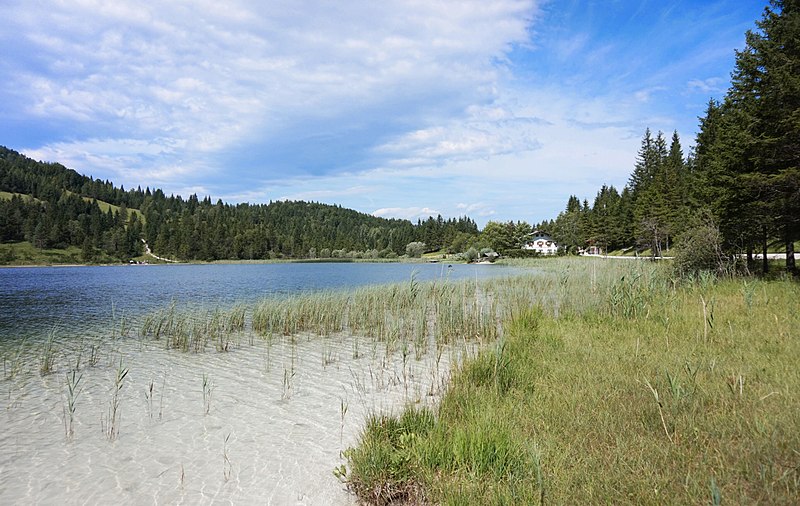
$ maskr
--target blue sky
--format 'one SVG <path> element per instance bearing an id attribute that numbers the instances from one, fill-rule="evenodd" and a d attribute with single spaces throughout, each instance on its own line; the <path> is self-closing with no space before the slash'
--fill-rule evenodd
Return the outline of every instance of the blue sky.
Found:
<path id="1" fill-rule="evenodd" d="M 60 162 L 82 173 L 130 187 L 159 187 L 172 194 L 209 196 L 233 203 L 293 199 L 330 203 L 385 217 L 470 216 L 482 226 L 489 220 L 525 220 L 532 223 L 556 217 L 572 193 L 591 201 L 601 184 L 625 185 L 645 128 L 680 133 L 685 153 L 693 143 L 698 121 L 710 97 L 723 98 L 737 49 L 744 47 L 744 34 L 760 18 L 767 0 L 671 1 L 402 0 L 368 1 L 276 0 L 264 1 L 5 0 L 0 35 L 0 143 L 37 159 Z"/>

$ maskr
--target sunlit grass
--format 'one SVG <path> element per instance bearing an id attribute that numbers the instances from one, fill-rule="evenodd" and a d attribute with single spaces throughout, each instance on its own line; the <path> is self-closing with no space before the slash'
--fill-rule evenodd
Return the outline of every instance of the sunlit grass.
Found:
<path id="1" fill-rule="evenodd" d="M 457 370 L 438 408 L 424 413 L 412 407 L 400 417 L 377 417 L 369 421 L 359 445 L 347 452 L 348 468 L 336 470 L 362 499 L 381 505 L 404 498 L 444 504 L 561 504 L 576 503 L 645 504 L 725 502 L 735 504 L 793 504 L 800 493 L 800 372 L 798 368 L 800 316 L 796 281 L 721 280 L 705 277 L 688 282 L 670 279 L 668 270 L 649 263 L 589 261 L 542 263 L 550 272 L 512 282 L 497 280 L 484 287 L 500 299 L 505 325 L 503 337 Z"/>

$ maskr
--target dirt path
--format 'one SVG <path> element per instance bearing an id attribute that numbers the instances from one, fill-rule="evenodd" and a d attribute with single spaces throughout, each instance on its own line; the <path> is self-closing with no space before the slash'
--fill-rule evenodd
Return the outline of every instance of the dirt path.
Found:
<path id="1" fill-rule="evenodd" d="M 153 253 L 152 252 L 148 244 L 145 240 L 146 239 L 141 239 L 144 245 L 145 249 L 145 254 L 156 259 L 166 262 L 171 263 L 177 263 L 177 261 L 175 260 L 170 259 L 158 256 Z"/>

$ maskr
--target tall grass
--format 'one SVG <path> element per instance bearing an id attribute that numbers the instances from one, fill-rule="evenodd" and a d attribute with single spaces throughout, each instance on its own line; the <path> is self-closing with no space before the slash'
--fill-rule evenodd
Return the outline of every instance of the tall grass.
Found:
<path id="1" fill-rule="evenodd" d="M 363 500 L 380 505 L 403 499 L 445 504 L 530 504 L 555 503 L 663 504 L 668 503 L 795 504 L 800 494 L 800 373 L 797 362 L 800 351 L 800 313 L 796 301 L 800 291 L 796 282 L 698 278 L 687 282 L 671 279 L 668 271 L 649 263 L 573 260 L 541 263 L 552 271 L 513 282 L 491 281 L 482 289 L 498 298 L 504 324 L 502 337 L 456 369 L 448 390 L 435 409 L 421 411 L 411 406 L 398 417 L 375 416 L 368 421 L 359 445 L 346 451 L 347 466 L 336 471 Z"/>
<path id="2" fill-rule="evenodd" d="M 65 437 L 70 441 L 74 436 L 74 420 L 77 407 L 76 405 L 77 399 L 80 394 L 82 389 L 80 385 L 82 374 L 79 374 L 76 368 L 66 374 L 67 397 L 64 409 Z"/>
<path id="3" fill-rule="evenodd" d="M 204 352 L 212 343 L 217 351 L 222 352 L 229 351 L 232 346 L 239 343 L 234 339 L 246 330 L 246 306 L 239 304 L 227 310 L 217 308 L 206 312 L 179 311 L 174 300 L 169 307 L 149 314 L 143 317 L 138 336 L 158 341 L 162 341 L 167 349 L 176 349 L 188 352 Z"/>
<path id="4" fill-rule="evenodd" d="M 39 370 L 41 375 L 44 376 L 54 372 L 56 350 L 54 346 L 55 340 L 55 328 L 49 332 L 48 337 L 43 344 L 39 362 L 40 364 Z"/>
<path id="5" fill-rule="evenodd" d="M 124 365 L 121 357 L 114 378 L 114 387 L 112 391 L 112 397 L 109 406 L 107 419 L 101 424 L 106 437 L 111 441 L 115 440 L 119 435 L 121 416 L 120 410 L 121 402 L 121 391 L 124 385 L 124 381 L 128 374 L 129 370 Z"/>
<path id="6" fill-rule="evenodd" d="M 277 336 L 295 339 L 302 334 L 327 337 L 344 332 L 382 342 L 387 352 L 414 349 L 418 358 L 423 354 L 430 337 L 443 344 L 465 339 L 490 341 L 497 337 L 499 315 L 495 297 L 485 295 L 473 282 L 453 282 L 419 283 L 413 279 L 408 283 L 360 288 L 351 292 L 326 292 L 305 294 L 282 298 L 275 297 L 263 300 L 253 309 L 252 330 L 268 338 Z M 357 357 L 361 353 L 354 343 L 353 356 Z"/>

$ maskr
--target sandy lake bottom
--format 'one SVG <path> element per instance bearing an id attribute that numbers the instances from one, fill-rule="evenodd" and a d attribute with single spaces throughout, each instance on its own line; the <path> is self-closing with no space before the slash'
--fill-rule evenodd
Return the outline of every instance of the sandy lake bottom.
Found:
<path id="1" fill-rule="evenodd" d="M 340 452 L 355 443 L 369 413 L 396 412 L 408 402 L 427 404 L 434 402 L 448 378 L 451 363 L 475 349 L 470 345 L 440 348 L 429 342 L 426 349 L 412 348 L 387 350 L 386 344 L 348 335 L 262 338 L 243 334 L 229 351 L 184 352 L 165 349 L 164 342 L 135 338 L 71 340 L 55 344 L 53 373 L 41 375 L 41 343 L 3 350 L 3 374 L 0 384 L 3 429 L 0 434 L 0 503 L 9 504 L 351 504 L 355 501 L 332 471 L 344 462 Z M 69 373 L 77 367 L 79 380 L 73 398 L 74 415 L 69 423 Z M 117 416 L 112 415 L 113 398 L 117 391 Z M 128 370 L 117 389 L 118 372 Z"/>

